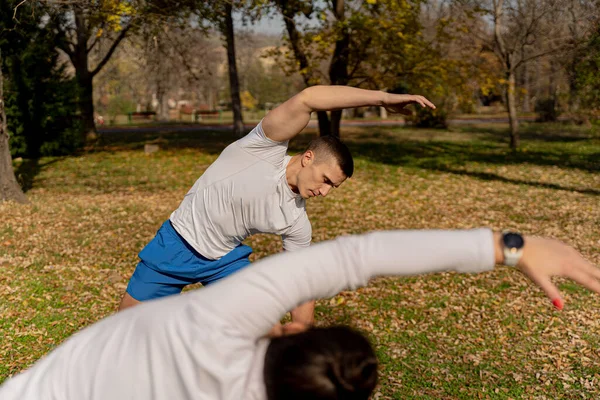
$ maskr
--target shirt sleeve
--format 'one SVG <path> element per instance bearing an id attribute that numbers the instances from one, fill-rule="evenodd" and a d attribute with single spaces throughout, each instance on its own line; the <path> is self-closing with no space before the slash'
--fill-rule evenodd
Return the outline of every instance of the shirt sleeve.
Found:
<path id="1" fill-rule="evenodd" d="M 446 271 L 469 272 L 473 273 L 491 270 L 494 265 L 493 231 L 487 229 L 442 231 L 383 231 L 360 235 L 341 237 L 331 241 L 319 243 L 298 251 L 282 253 L 259 260 L 250 267 L 229 278 L 190 295 L 197 296 L 202 308 L 222 317 L 224 324 L 242 335 L 249 335 L 257 338 L 264 335 L 286 312 L 309 300 L 330 297 L 346 289 L 354 289 L 367 284 L 370 278 L 382 275 L 411 275 Z"/>
<path id="2" fill-rule="evenodd" d="M 283 167 L 285 157 L 288 147 L 288 141 L 280 142 L 274 141 L 268 138 L 265 134 L 262 127 L 262 119 L 255 128 L 245 136 L 236 142 L 238 146 L 262 160 L 263 160 L 277 167 Z"/>
<path id="3" fill-rule="evenodd" d="M 312 227 L 309 219 L 305 211 L 302 216 L 296 220 L 290 229 L 286 233 L 282 235 L 283 247 L 285 251 L 295 251 L 309 246 L 312 239 Z"/>

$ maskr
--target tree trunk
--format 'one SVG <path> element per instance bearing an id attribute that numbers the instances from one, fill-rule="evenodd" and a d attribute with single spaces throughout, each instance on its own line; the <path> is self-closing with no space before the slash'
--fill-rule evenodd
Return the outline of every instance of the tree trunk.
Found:
<path id="1" fill-rule="evenodd" d="M 524 113 L 528 113 L 531 111 L 530 102 L 530 85 L 529 72 L 528 63 L 524 63 L 522 68 L 523 76 L 523 97 L 522 110 Z"/>
<path id="2" fill-rule="evenodd" d="M 284 18 L 284 22 L 287 30 L 294 55 L 298 63 L 299 71 L 307 88 L 313 85 L 311 78 L 311 71 L 309 67 L 308 59 L 301 47 L 300 42 L 300 34 L 297 29 L 294 19 L 295 14 L 301 11 L 300 9 L 296 8 L 298 4 L 294 2 L 289 2 L 286 0 L 277 0 L 276 2 Z M 318 111 L 317 114 L 319 130 L 320 136 L 326 136 L 331 134 L 331 129 L 329 117 L 326 111 Z"/>
<path id="3" fill-rule="evenodd" d="M 79 88 L 79 107 L 82 121 L 83 137 L 84 142 L 94 142 L 97 138 L 97 133 L 94 120 L 93 87 L 93 75 L 89 70 L 88 59 L 89 53 L 87 45 L 89 35 L 84 13 L 81 7 L 74 7 L 77 42 L 73 47 L 73 52 L 71 55 L 71 60 L 75 69 L 75 73 Z"/>
<path id="4" fill-rule="evenodd" d="M 235 52 L 234 33 L 232 14 L 232 6 L 230 2 L 225 2 L 225 32 L 227 48 L 229 78 L 230 82 L 230 88 L 234 122 L 234 134 L 241 137 L 244 133 L 244 129 L 240 94 L 239 77 L 237 71 Z"/>
<path id="5" fill-rule="evenodd" d="M 350 39 L 347 27 L 342 27 L 341 37 L 337 39 L 329 70 L 329 74 L 331 85 L 347 85 L 349 81 L 349 77 L 347 68 L 349 59 L 349 49 Z M 331 112 L 331 128 L 330 135 L 340 137 L 340 126 L 342 114 L 342 110 L 336 110 Z M 333 0 L 332 2 L 334 15 L 340 23 L 344 21 L 345 17 L 344 11 L 345 5 L 344 0 Z"/>
<path id="6" fill-rule="evenodd" d="M 83 128 L 82 126 L 84 143 L 94 142 L 97 138 L 97 133 L 95 125 L 94 116 L 93 89 L 92 78 L 86 68 L 85 70 L 76 71 L 77 80 L 79 88 L 79 102 Z"/>
<path id="7" fill-rule="evenodd" d="M 21 188 L 16 180 L 12 164 L 12 159 L 9 147 L 9 137 L 7 128 L 3 90 L 2 56 L 0 51 L 0 201 L 12 200 L 21 203 L 27 203 L 28 201 Z"/>
<path id="8" fill-rule="evenodd" d="M 326 136 L 331 134 L 331 129 L 329 117 L 326 111 L 317 111 L 318 124 L 319 128 L 319 135 L 322 136 Z"/>
<path id="9" fill-rule="evenodd" d="M 517 114 L 516 104 L 515 81 L 515 75 L 513 70 L 509 68 L 508 77 L 508 82 L 506 95 L 507 101 L 507 109 L 509 114 L 510 134 L 510 149 L 515 149 L 519 147 L 520 141 L 518 129 L 519 129 Z"/>
<path id="10" fill-rule="evenodd" d="M 169 113 L 168 98 L 167 94 L 162 82 L 158 81 L 157 84 L 156 97 L 158 106 L 157 107 L 157 119 L 160 121 L 169 121 L 170 117 Z"/>
<path id="11" fill-rule="evenodd" d="M 331 130 L 330 134 L 331 136 L 340 137 L 340 129 L 342 113 L 342 110 L 333 110 L 335 111 L 331 111 Z"/>
<path id="12" fill-rule="evenodd" d="M 579 97 L 579 89 L 577 80 L 576 61 L 574 60 L 569 63 L 567 69 L 567 73 L 569 84 L 569 95 L 568 100 L 569 112 L 575 112 L 579 111 L 580 104 Z"/>

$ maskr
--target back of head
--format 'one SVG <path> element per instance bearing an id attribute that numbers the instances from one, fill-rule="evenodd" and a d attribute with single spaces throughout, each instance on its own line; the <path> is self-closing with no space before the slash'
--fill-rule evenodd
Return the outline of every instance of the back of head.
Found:
<path id="1" fill-rule="evenodd" d="M 369 341 L 361 334 L 347 327 L 331 327 L 329 328 L 314 328 L 302 333 L 272 339 L 265 357 L 264 377 L 268 400 L 367 400 L 377 382 L 377 360 Z"/>
<path id="2" fill-rule="evenodd" d="M 316 161 L 319 162 L 333 158 L 344 174 L 349 178 L 353 175 L 354 167 L 353 159 L 350 151 L 346 145 L 338 138 L 334 136 L 322 136 L 312 140 L 309 144 L 307 150 L 311 150 L 315 153 Z"/>

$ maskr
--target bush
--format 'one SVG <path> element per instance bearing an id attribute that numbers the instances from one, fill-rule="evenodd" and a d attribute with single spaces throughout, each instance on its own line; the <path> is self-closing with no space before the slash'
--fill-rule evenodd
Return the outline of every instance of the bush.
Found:
<path id="1" fill-rule="evenodd" d="M 111 97 L 109 101 L 107 106 L 106 111 L 109 117 L 111 125 L 112 123 L 113 125 L 118 115 L 126 115 L 129 113 L 136 111 L 136 104 L 131 100 L 122 96 L 118 95 L 117 96 Z"/>
<path id="2" fill-rule="evenodd" d="M 448 113 L 442 108 L 431 109 L 429 108 L 421 108 L 419 105 L 416 112 L 409 116 L 404 117 L 408 123 L 416 127 L 425 128 L 431 128 L 444 129 L 448 127 Z"/>
<path id="3" fill-rule="evenodd" d="M 2 59 L 4 76 L 4 93 L 11 154 L 28 158 L 37 158 L 41 156 L 70 154 L 81 146 L 80 124 L 77 115 L 77 87 L 73 79 L 68 77 L 56 51 L 56 35 L 50 28 L 42 26 L 40 13 L 23 11 L 21 22 L 15 29 L 6 29 L 14 25 L 10 15 L 3 12 L 5 5 L 0 5 L 0 30 L 4 29 L 5 37 L 0 36 L 0 49 L 3 55 Z M 22 7 L 35 7 L 32 3 Z"/>
<path id="4" fill-rule="evenodd" d="M 538 115 L 536 119 L 537 122 L 556 122 L 560 113 L 557 103 L 556 99 L 552 98 L 543 98 L 536 101 L 535 107 L 535 111 Z"/>

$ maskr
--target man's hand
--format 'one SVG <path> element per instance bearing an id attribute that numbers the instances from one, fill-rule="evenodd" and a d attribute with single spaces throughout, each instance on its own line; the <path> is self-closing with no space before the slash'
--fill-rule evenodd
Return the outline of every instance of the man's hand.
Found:
<path id="1" fill-rule="evenodd" d="M 405 115 L 412 115 L 412 110 L 405 108 L 405 107 L 411 104 L 418 104 L 424 107 L 428 107 L 432 109 L 436 109 L 436 106 L 434 104 L 424 97 L 419 95 L 397 94 L 386 93 L 383 103 L 383 107 L 390 113 L 399 113 Z"/>
<path id="2" fill-rule="evenodd" d="M 316 301 L 310 301 L 303 304 L 291 311 L 292 322 L 297 322 L 305 325 L 312 326 L 314 323 L 314 312 Z"/>
<path id="3" fill-rule="evenodd" d="M 266 336 L 267 337 L 272 338 L 290 335 L 300 333 L 306 331 L 310 326 L 297 322 L 290 322 L 283 325 L 280 322 L 274 325 Z"/>
<path id="4" fill-rule="evenodd" d="M 563 300 L 558 289 L 551 281 L 551 277 L 560 276 L 568 278 L 595 292 L 600 294 L 600 270 L 582 257 L 575 249 L 557 240 L 535 237 L 525 237 L 525 244 L 522 257 L 517 266 L 520 270 L 542 289 L 554 304 L 557 309 L 563 309 Z"/>

